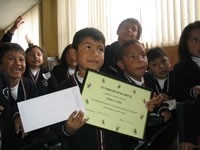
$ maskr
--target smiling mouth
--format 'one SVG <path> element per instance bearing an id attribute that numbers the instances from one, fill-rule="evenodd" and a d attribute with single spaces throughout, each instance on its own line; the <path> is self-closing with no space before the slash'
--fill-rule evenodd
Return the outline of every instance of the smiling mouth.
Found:
<path id="1" fill-rule="evenodd" d="M 90 60 L 89 62 L 91 63 L 98 64 L 98 61 L 94 60 Z"/>
<path id="2" fill-rule="evenodd" d="M 165 75 L 167 72 L 168 71 L 163 71 L 158 74 L 162 75 Z"/>

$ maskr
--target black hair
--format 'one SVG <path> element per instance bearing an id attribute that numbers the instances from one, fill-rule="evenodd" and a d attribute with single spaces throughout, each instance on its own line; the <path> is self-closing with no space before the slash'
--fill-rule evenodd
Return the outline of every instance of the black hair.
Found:
<path id="1" fill-rule="evenodd" d="M 155 47 L 150 49 L 149 49 L 146 54 L 147 54 L 147 57 L 149 62 L 152 61 L 153 61 L 158 58 L 163 57 L 168 57 L 167 53 L 160 47 Z"/>
<path id="2" fill-rule="evenodd" d="M 96 41 L 101 41 L 105 46 L 105 38 L 102 32 L 99 30 L 95 28 L 91 27 L 87 27 L 87 28 L 82 29 L 76 32 L 73 38 L 72 47 L 73 48 L 76 50 L 77 50 L 78 46 L 82 41 L 84 39 L 89 37 L 95 40 Z"/>
<path id="3" fill-rule="evenodd" d="M 178 55 L 179 59 L 177 64 L 175 65 L 175 69 L 177 65 L 179 66 L 183 66 L 180 68 L 184 69 L 185 65 L 189 63 L 192 63 L 191 53 L 190 53 L 188 45 L 188 41 L 191 31 L 195 30 L 196 29 L 200 29 L 200 21 L 195 21 L 195 22 L 188 24 L 183 30 L 180 37 L 178 48 Z"/>
<path id="4" fill-rule="evenodd" d="M 63 51 L 60 59 L 60 64 L 68 68 L 68 65 L 66 61 L 66 55 L 68 51 L 72 48 L 72 44 L 70 44 L 66 46 Z"/>
<path id="5" fill-rule="evenodd" d="M 1 44 L 0 42 L 0 63 L 1 65 L 1 61 L 5 54 L 10 51 L 17 51 L 22 52 L 25 57 L 25 53 L 24 50 L 19 44 L 15 43 L 6 42 L 2 42 Z"/>
<path id="6" fill-rule="evenodd" d="M 138 39 L 136 40 L 139 40 L 142 32 L 142 27 L 140 23 L 137 19 L 133 18 L 128 18 L 124 20 L 119 24 L 117 31 L 117 32 L 121 29 L 123 25 L 128 23 L 135 24 L 138 26 L 138 34 L 136 38 Z"/>
<path id="7" fill-rule="evenodd" d="M 126 50 L 130 45 L 139 44 L 141 43 L 136 40 L 127 40 L 129 41 L 125 41 L 119 48 L 116 53 L 115 58 L 116 62 L 122 59 L 124 55 Z"/>
<path id="8" fill-rule="evenodd" d="M 182 61 L 183 61 L 191 56 L 190 52 L 189 51 L 188 45 L 188 41 L 191 31 L 196 29 L 200 29 L 200 21 L 196 21 L 192 23 L 191 23 L 186 26 L 182 32 L 179 42 L 178 51 L 179 55 L 179 59 Z"/>

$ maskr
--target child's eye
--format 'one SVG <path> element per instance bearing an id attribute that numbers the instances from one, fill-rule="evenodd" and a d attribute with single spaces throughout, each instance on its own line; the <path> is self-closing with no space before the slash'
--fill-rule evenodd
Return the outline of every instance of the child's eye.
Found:
<path id="1" fill-rule="evenodd" d="M 37 53 L 37 56 L 41 56 L 42 54 L 41 53 Z"/>
<path id="2" fill-rule="evenodd" d="M 87 49 L 89 50 L 91 47 L 92 46 L 87 45 L 86 48 Z"/>
<path id="3" fill-rule="evenodd" d="M 143 54 L 142 57 L 145 58 L 146 56 L 146 54 Z"/>
<path id="4" fill-rule="evenodd" d="M 14 58 L 12 57 L 8 57 L 9 62 L 10 61 L 14 60 Z"/>
<path id="5" fill-rule="evenodd" d="M 128 56 L 131 58 L 135 58 L 135 56 L 133 55 Z"/>
<path id="6" fill-rule="evenodd" d="M 24 62 L 26 60 L 24 58 L 20 58 L 19 60 L 20 62 Z"/>
<path id="7" fill-rule="evenodd" d="M 164 59 L 163 61 L 162 59 L 162 63 L 166 63 L 168 61 Z"/>
<path id="8" fill-rule="evenodd" d="M 98 48 L 99 53 L 100 52 L 104 52 L 104 48 Z"/>
<path id="9" fill-rule="evenodd" d="M 36 55 L 39 57 L 43 55 L 40 53 Z"/>

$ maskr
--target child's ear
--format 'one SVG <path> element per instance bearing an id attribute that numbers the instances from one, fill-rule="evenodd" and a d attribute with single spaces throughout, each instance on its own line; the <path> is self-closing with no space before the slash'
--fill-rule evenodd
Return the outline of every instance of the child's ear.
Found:
<path id="1" fill-rule="evenodd" d="M 124 68 L 124 64 L 122 60 L 118 60 L 117 62 L 117 66 L 122 70 L 124 70 L 125 66 Z"/>
<path id="2" fill-rule="evenodd" d="M 170 62 L 169 65 L 170 71 L 172 68 L 172 66 Z"/>

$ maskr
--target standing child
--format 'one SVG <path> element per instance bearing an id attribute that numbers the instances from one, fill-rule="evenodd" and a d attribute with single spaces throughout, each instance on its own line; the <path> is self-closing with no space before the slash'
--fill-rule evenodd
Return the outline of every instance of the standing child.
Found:
<path id="1" fill-rule="evenodd" d="M 75 72 L 77 65 L 76 59 L 74 55 L 75 55 L 74 52 L 75 54 L 74 50 L 75 51 L 72 47 L 72 44 L 67 45 L 66 47 L 63 51 L 60 59 L 60 63 L 58 65 L 54 66 L 53 70 L 52 71 L 54 74 L 56 78 L 58 83 L 59 83 L 69 78 L 71 74 L 72 75 Z"/>
<path id="2" fill-rule="evenodd" d="M 36 45 L 31 45 L 26 51 L 26 69 L 24 75 L 26 77 L 31 79 L 35 84 L 38 90 L 38 92 L 39 96 L 53 92 L 57 89 L 57 82 L 53 73 L 49 72 L 47 68 L 45 67 L 46 63 L 46 59 L 44 50 L 38 46 Z"/>
<path id="3" fill-rule="evenodd" d="M 38 96 L 39 96 L 51 93 L 56 91 L 58 87 L 58 85 L 55 77 L 53 73 L 49 71 L 45 65 L 46 65 L 46 58 L 45 51 L 40 47 L 36 45 L 32 45 L 28 44 L 30 45 L 28 49 L 26 51 L 26 68 L 25 72 L 23 76 L 27 77 L 27 78 L 31 79 L 37 88 L 38 92 Z M 45 135 L 42 137 L 41 138 L 48 147 L 59 147 L 59 144 L 56 137 L 55 136 L 47 126 L 45 129 L 44 127 L 44 131 L 46 131 Z"/>
<path id="4" fill-rule="evenodd" d="M 177 101 L 180 102 L 191 101 L 193 100 L 198 103 L 199 102 L 200 94 L 200 21 L 196 21 L 189 24 L 184 28 L 180 37 L 178 48 L 178 51 L 179 59 L 176 65 L 174 66 L 175 78 L 176 83 L 175 84 L 175 96 Z M 195 127 L 195 125 L 190 125 L 191 129 L 184 133 L 184 136 L 179 137 L 181 145 L 182 145 L 184 150 L 195 149 L 193 145 L 198 145 L 200 144 L 199 140 L 200 134 L 200 128 Z M 199 114 L 192 114 L 196 116 L 195 118 L 199 116 Z"/>
<path id="5" fill-rule="evenodd" d="M 17 148 L 15 149 L 20 149 L 27 145 L 28 139 L 33 136 L 36 132 L 32 133 L 24 133 L 22 124 L 17 106 L 17 102 L 23 101 L 37 96 L 37 93 L 36 88 L 31 80 L 28 79 L 22 76 L 25 70 L 25 53 L 21 46 L 15 43 L 1 43 L 0 46 L 0 57 L 1 71 L 4 72 L 8 79 L 9 83 L 9 88 L 8 90 L 3 93 L 4 97 L 7 98 L 9 97 L 9 92 L 8 92 L 10 89 L 11 95 L 10 97 L 11 103 L 10 102 L 11 108 L 11 112 L 12 116 L 14 119 L 15 131 L 17 135 Z"/>
<path id="6" fill-rule="evenodd" d="M 118 38 L 117 41 L 113 42 L 111 45 L 107 45 L 105 49 L 105 59 L 104 64 L 101 69 L 101 71 L 114 76 L 120 71 L 116 63 L 115 56 L 121 44 L 122 44 L 126 41 L 131 40 L 139 40 L 142 32 L 142 27 L 140 23 L 137 19 L 133 18 L 128 18 L 124 20 L 119 24 L 117 31 Z"/>
<path id="7" fill-rule="evenodd" d="M 118 66 L 121 70 L 122 73 L 118 74 L 119 78 L 120 78 L 134 85 L 136 85 L 146 87 L 147 78 L 146 77 L 147 74 L 146 73 L 148 65 L 148 62 L 145 50 L 141 44 L 138 41 L 134 40 L 130 40 L 123 43 L 118 50 L 117 54 L 116 55 L 116 61 Z M 160 104 L 161 100 L 164 97 L 160 94 L 156 95 L 155 92 L 152 98 L 152 99 L 156 99 L 156 98 L 160 100 L 157 104 Z M 128 144 L 127 142 L 127 146 L 132 146 L 134 147 L 135 142 L 133 139 L 129 139 L 130 143 Z M 149 137 L 149 133 L 145 136 Z M 147 128 L 147 132 L 149 129 L 150 128 Z"/>
<path id="8" fill-rule="evenodd" d="M 179 59 L 177 63 L 174 67 L 175 75 L 176 79 L 175 90 L 176 98 L 178 102 L 185 101 L 191 99 L 197 99 L 200 95 L 200 21 L 196 21 L 192 23 L 187 25 L 184 29 L 181 35 L 180 40 L 178 47 L 178 51 Z"/>
<path id="9" fill-rule="evenodd" d="M 71 115 L 66 121 L 62 123 L 57 125 L 56 131 L 59 137 L 63 137 L 63 143 L 68 144 L 65 149 L 72 150 L 86 149 L 91 150 L 97 149 L 104 150 L 122 150 L 123 148 L 121 141 L 122 136 L 120 134 L 105 130 L 86 124 L 86 120 L 83 119 L 84 115 L 82 111 L 76 112 L 75 110 Z M 104 58 L 105 40 L 104 35 L 98 30 L 94 28 L 86 28 L 77 32 L 74 37 L 72 45 L 76 52 L 76 56 L 78 65 L 78 69 L 71 78 L 60 85 L 60 89 L 71 87 L 77 85 L 81 88 L 79 89 L 82 90 L 83 82 L 87 69 L 91 69 L 97 71 L 99 71 L 104 62 Z M 148 109 L 152 109 L 157 101 L 159 101 L 158 97 L 154 99 L 149 103 L 147 103 Z"/>
<path id="10" fill-rule="evenodd" d="M 147 84 L 148 87 L 154 90 L 157 94 L 160 93 L 163 95 L 163 99 L 164 103 L 167 101 L 169 102 L 167 107 L 170 109 L 174 106 L 169 105 L 171 104 L 169 100 L 173 100 L 174 98 L 174 77 L 173 73 L 170 68 L 171 66 L 166 52 L 159 47 L 155 47 L 155 48 L 150 49 L 147 51 L 148 65 L 148 71 L 150 74 L 152 78 Z M 169 118 L 167 117 L 166 119 L 168 120 Z"/>
<path id="11" fill-rule="evenodd" d="M 162 93 L 163 99 L 162 107 L 159 108 L 159 113 L 164 119 L 164 123 L 160 124 L 160 127 L 164 127 L 167 123 L 168 124 L 168 128 L 169 129 L 164 132 L 163 131 L 162 137 L 165 139 L 159 138 L 159 144 L 157 145 L 161 145 L 164 147 L 169 147 L 173 140 L 176 139 L 177 134 L 176 119 L 176 109 L 175 111 L 176 102 L 174 98 L 174 82 L 175 84 L 174 77 L 173 72 L 172 72 L 170 67 L 171 67 L 167 53 L 162 49 L 159 47 L 154 47 L 156 48 L 152 48 L 147 51 L 148 65 L 148 71 L 150 74 L 150 78 L 147 83 L 147 87 L 151 88 L 154 92 L 158 93 Z"/>

